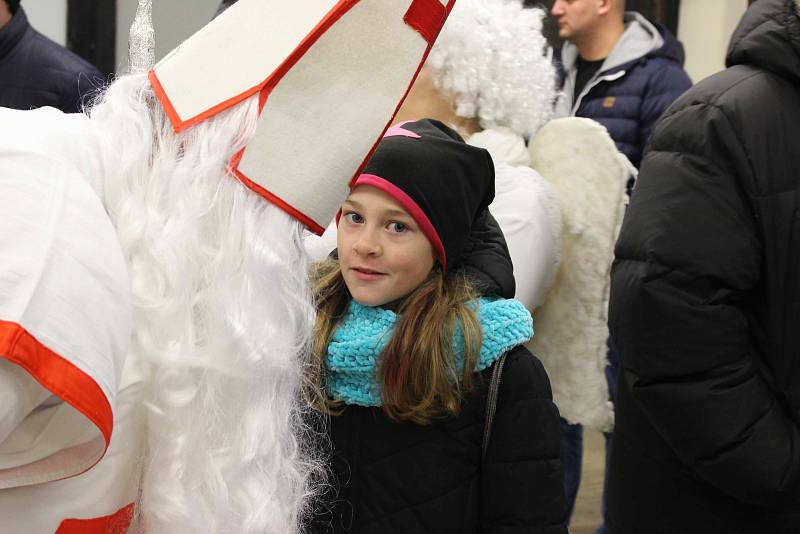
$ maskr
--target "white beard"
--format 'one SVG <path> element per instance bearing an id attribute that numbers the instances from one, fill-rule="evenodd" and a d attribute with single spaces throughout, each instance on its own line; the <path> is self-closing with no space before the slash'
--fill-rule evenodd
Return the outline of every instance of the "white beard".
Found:
<path id="1" fill-rule="evenodd" d="M 90 114 L 103 146 L 101 196 L 117 231 L 131 273 L 134 302 L 134 331 L 130 351 L 147 361 L 151 374 L 147 396 L 148 437 L 137 529 L 150 533 L 232 532 L 237 533 L 297 533 L 309 494 L 311 475 L 321 471 L 300 436 L 305 432 L 301 419 L 306 409 L 299 394 L 314 315 L 306 277 L 306 263 L 300 224 L 244 187 L 230 174 L 227 163 L 252 135 L 257 117 L 257 96 L 178 135 L 154 99 L 144 74 L 117 79 Z"/>

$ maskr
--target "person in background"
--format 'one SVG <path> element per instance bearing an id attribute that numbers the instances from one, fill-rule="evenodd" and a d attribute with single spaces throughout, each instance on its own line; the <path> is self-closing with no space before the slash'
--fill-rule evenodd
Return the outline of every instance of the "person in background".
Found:
<path id="1" fill-rule="evenodd" d="M 513 277 L 508 255 L 499 254 L 481 270 L 463 271 L 463 267 L 483 245 L 472 231 L 486 215 L 494 192 L 494 171 L 488 151 L 465 144 L 457 133 L 438 121 L 422 120 L 391 127 L 353 186 L 338 215 L 337 256 L 312 267 L 312 285 L 318 308 L 312 351 L 310 400 L 317 410 L 331 417 L 326 426 L 331 445 L 331 490 L 318 507 L 310 533 L 458 533 L 473 532 L 566 533 L 562 474 L 559 462 L 558 414 L 542 364 L 521 345 L 533 335 L 530 312 L 505 289 L 514 282 L 496 283 Z M 495 403 L 487 399 L 492 372 L 500 379 Z"/>
<path id="2" fill-rule="evenodd" d="M 563 93 L 557 106 L 559 115 L 584 117 L 597 121 L 607 129 L 617 147 L 637 169 L 647 142 L 658 119 L 674 100 L 692 85 L 682 65 L 684 58 L 683 47 L 672 34 L 661 25 L 651 22 L 636 12 L 625 12 L 625 0 L 555 0 L 550 13 L 558 19 L 559 37 L 565 40 L 563 47 L 555 54 L 561 73 Z M 563 420 L 565 473 L 568 483 L 568 503 L 571 509 L 578 491 L 582 460 L 583 428 Z M 607 377 L 610 394 L 613 402 L 618 366 L 612 338 L 609 343 Z M 607 454 L 612 445 L 612 434 L 606 433 Z M 628 183 L 629 194 L 633 184 L 632 178 Z"/>
<path id="3" fill-rule="evenodd" d="M 637 12 L 625 12 L 625 0 L 556 0 L 550 12 L 558 21 L 560 37 L 565 40 L 563 47 L 555 55 L 559 65 L 563 94 L 558 104 L 558 114 L 590 118 L 605 126 L 621 152 L 638 168 L 648 139 L 658 119 L 674 100 L 691 86 L 691 82 L 683 67 L 684 53 L 681 43 L 662 25 L 649 21 Z"/>
<path id="4" fill-rule="evenodd" d="M 420 74 L 395 118 L 399 122 L 427 117 L 437 119 L 458 131 L 467 143 L 487 149 L 491 155 L 495 168 L 495 197 L 488 209 L 496 220 L 487 227 L 484 239 L 498 224 L 503 234 L 498 237 L 507 244 L 513 264 L 516 289 L 514 296 L 532 312 L 543 303 L 558 271 L 561 245 L 561 216 L 559 204 L 552 194 L 550 184 L 530 166 L 530 158 L 524 139 L 532 136 L 550 119 L 556 95 L 555 72 L 541 28 L 545 12 L 540 9 L 524 9 L 519 1 L 495 0 L 458 0 Z M 335 247 L 336 229 L 332 223 L 321 240 L 312 235 L 306 242 L 313 259 L 322 259 Z"/>
<path id="5" fill-rule="evenodd" d="M 617 394 L 617 423 L 609 468 L 607 524 L 609 533 L 678 532 L 685 534 L 761 533 L 784 534 L 800 532 L 800 239 L 800 149 L 800 0 L 757 0 L 744 15 L 730 41 L 725 70 L 696 84 L 667 111 L 653 133 L 618 241 L 612 275 L 609 327 L 619 350 L 621 369 Z"/>
<path id="6" fill-rule="evenodd" d="M 78 113 L 86 105 L 90 104 L 93 98 L 106 83 L 105 77 L 92 65 L 74 53 L 44 36 L 30 25 L 24 10 L 20 5 L 20 0 L 0 0 L 0 107 L 24 110 L 47 106 L 56 108 L 66 113 Z"/>

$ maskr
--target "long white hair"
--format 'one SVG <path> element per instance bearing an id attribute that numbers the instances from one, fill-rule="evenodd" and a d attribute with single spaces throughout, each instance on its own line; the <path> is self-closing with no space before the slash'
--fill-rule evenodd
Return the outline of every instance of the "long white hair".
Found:
<path id="1" fill-rule="evenodd" d="M 151 373 L 147 396 L 148 437 L 137 528 L 148 533 L 291 533 L 299 531 L 314 474 L 320 473 L 320 463 L 304 439 L 306 409 L 299 395 L 314 314 L 306 276 L 301 224 L 242 185 L 229 171 L 230 158 L 245 146 L 254 131 L 258 113 L 257 96 L 177 135 L 154 96 L 145 75 L 133 75 L 115 80 L 89 114 L 103 139 L 101 195 L 118 233 L 132 277 L 135 325 L 131 353 L 147 362 Z"/>
<path id="2" fill-rule="evenodd" d="M 482 127 L 506 126 L 523 136 L 530 136 L 551 118 L 554 104 L 557 94 L 555 69 L 551 60 L 552 52 L 542 32 L 542 25 L 546 12 L 539 8 L 524 8 L 520 0 L 458 0 L 446 22 L 426 62 L 435 87 L 451 98 L 457 115 L 466 118 L 477 117 Z"/>

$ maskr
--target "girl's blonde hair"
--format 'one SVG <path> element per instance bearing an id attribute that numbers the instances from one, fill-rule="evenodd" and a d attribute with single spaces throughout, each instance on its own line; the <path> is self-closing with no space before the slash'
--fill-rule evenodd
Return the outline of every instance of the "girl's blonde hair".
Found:
<path id="1" fill-rule="evenodd" d="M 393 420 L 427 424 L 437 417 L 457 414 L 465 392 L 471 388 L 473 373 L 479 356 L 482 339 L 481 325 L 475 312 L 467 304 L 477 298 L 476 290 L 463 273 L 456 271 L 445 276 L 437 265 L 422 283 L 403 299 L 397 310 L 398 319 L 391 337 L 381 355 L 378 371 L 382 390 L 382 409 Z M 351 299 L 337 260 L 327 260 L 311 266 L 311 284 L 317 307 L 317 317 L 313 333 L 311 367 L 308 396 L 312 406 L 322 413 L 338 415 L 345 409 L 342 400 L 330 399 L 326 393 L 326 356 L 329 343 Z M 453 340 L 458 325 L 464 335 L 464 369 L 459 373 L 456 364 L 456 355 Z"/>

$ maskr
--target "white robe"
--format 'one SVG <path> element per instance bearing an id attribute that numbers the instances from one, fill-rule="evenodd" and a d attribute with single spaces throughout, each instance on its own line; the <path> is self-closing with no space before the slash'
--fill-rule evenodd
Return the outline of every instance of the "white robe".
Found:
<path id="1" fill-rule="evenodd" d="M 532 312 L 545 301 L 559 266 L 561 245 L 561 217 L 560 208 L 548 182 L 535 170 L 530 167 L 530 158 L 522 138 L 511 130 L 502 126 L 479 131 L 467 140 L 470 144 L 484 148 L 489 151 L 495 165 L 495 197 L 489 208 L 503 231 L 513 263 L 516 286 L 515 298 L 520 301 Z"/>
<path id="2" fill-rule="evenodd" d="M 144 423 L 141 400 L 142 375 L 135 358 L 128 351 L 132 325 L 129 275 L 115 231 L 89 179 L 96 170 L 88 118 L 83 115 L 66 115 L 49 107 L 24 113 L 0 108 L 0 196 L 5 202 L 0 222 L 0 519 L 0 533 L 51 534 L 58 532 L 92 532 L 98 525 L 102 532 L 121 532 L 137 496 Z M 119 529 L 108 526 L 111 519 Z"/>

